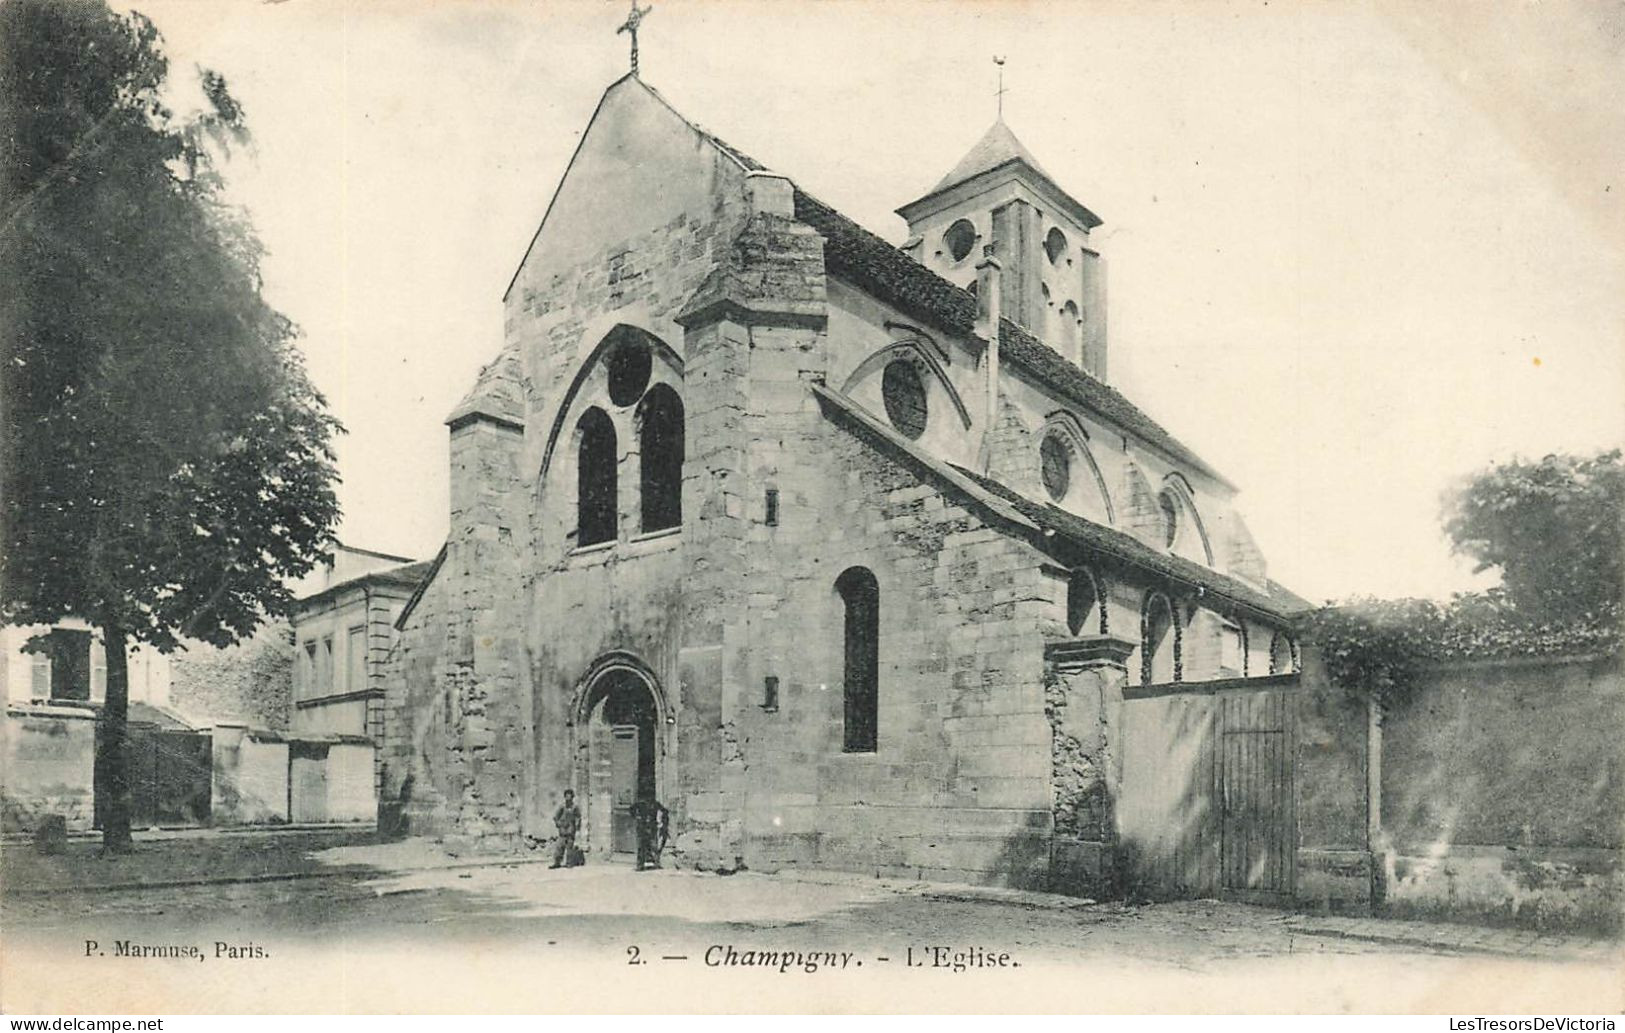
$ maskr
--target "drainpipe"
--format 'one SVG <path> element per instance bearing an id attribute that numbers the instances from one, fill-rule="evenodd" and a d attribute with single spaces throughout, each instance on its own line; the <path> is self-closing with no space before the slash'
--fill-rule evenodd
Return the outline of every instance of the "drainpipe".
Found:
<path id="1" fill-rule="evenodd" d="M 999 334 L 1001 319 L 1001 265 L 996 257 L 997 241 L 984 245 L 982 261 L 977 265 L 977 313 L 975 332 L 987 342 L 984 362 L 986 377 L 981 449 L 981 465 L 983 473 L 990 473 L 992 464 L 992 438 L 999 410 L 1000 343 Z"/>

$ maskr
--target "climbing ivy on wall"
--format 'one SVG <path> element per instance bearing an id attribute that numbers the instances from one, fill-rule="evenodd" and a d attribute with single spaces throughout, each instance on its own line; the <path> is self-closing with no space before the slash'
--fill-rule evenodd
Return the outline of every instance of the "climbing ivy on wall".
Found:
<path id="1" fill-rule="evenodd" d="M 1345 690 L 1376 699 L 1385 709 L 1405 702 L 1416 683 L 1419 669 L 1426 664 L 1458 660 L 1615 653 L 1621 649 L 1621 627 L 1625 617 L 1618 603 L 1605 604 L 1591 620 L 1532 620 L 1509 613 L 1492 592 L 1459 595 L 1446 607 L 1418 599 L 1385 600 L 1360 598 L 1313 612 L 1305 621 L 1305 634 L 1313 642 L 1332 682 Z"/>

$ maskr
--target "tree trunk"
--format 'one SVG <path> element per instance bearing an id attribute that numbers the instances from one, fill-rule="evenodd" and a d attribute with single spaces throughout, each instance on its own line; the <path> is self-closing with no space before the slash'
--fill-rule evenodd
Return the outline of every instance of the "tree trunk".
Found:
<path id="1" fill-rule="evenodd" d="M 122 628 L 105 622 L 101 628 L 106 654 L 106 696 L 100 715 L 101 733 L 97 738 L 96 764 L 101 777 L 96 780 L 96 791 L 102 795 L 101 805 L 104 850 L 111 852 L 129 852 L 133 846 L 131 834 L 131 792 L 127 730 L 128 718 L 128 670 L 125 635 Z"/>

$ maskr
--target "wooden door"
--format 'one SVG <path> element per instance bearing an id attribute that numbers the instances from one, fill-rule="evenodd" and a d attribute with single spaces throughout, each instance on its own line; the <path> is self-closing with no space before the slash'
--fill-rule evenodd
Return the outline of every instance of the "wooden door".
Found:
<path id="1" fill-rule="evenodd" d="M 639 728 L 634 725 L 618 725 L 611 728 L 610 754 L 611 822 L 612 849 L 616 852 L 634 852 L 636 848 L 636 831 L 631 809 L 637 798 L 639 767 Z"/>
<path id="2" fill-rule="evenodd" d="M 296 741 L 289 742 L 289 810 L 291 822 L 324 823 L 328 817 L 327 809 L 326 744 Z"/>
<path id="3" fill-rule="evenodd" d="M 1218 694 L 1218 783 L 1220 842 L 1220 887 L 1228 897 L 1273 901 L 1291 896 L 1295 885 L 1294 742 L 1292 694 L 1287 691 L 1242 691 Z"/>

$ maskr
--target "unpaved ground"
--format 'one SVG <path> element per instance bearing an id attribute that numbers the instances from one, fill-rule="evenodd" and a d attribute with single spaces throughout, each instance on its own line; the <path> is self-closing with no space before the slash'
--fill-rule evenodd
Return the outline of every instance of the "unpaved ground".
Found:
<path id="1" fill-rule="evenodd" d="M 1158 905 L 1028 906 L 1007 900 L 943 899 L 941 889 L 831 875 L 805 880 L 745 873 L 732 876 L 605 866 L 555 871 L 537 864 L 421 870 L 430 858 L 407 863 L 401 847 L 348 846 L 315 854 L 335 877 L 129 891 L 10 895 L 4 899 L 3 1004 L 7 1011 L 141 1010 L 172 1011 L 538 1011 L 586 1008 L 626 1011 L 694 1010 L 1295 1011 L 1618 1011 L 1624 1004 L 1618 954 L 1514 959 L 1304 935 L 1283 912 L 1213 901 Z M 202 958 L 119 958 L 119 943 L 196 947 Z M 777 953 L 771 964 L 726 964 L 729 949 L 740 962 Z"/>

